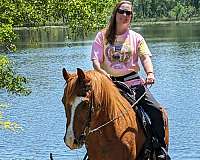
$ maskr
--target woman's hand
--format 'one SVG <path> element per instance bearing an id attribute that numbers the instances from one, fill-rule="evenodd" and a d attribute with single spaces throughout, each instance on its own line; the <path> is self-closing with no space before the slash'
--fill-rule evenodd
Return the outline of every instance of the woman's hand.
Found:
<path id="1" fill-rule="evenodd" d="M 147 73 L 146 82 L 144 83 L 149 84 L 154 84 L 155 82 L 155 77 L 153 72 L 149 72 Z"/>

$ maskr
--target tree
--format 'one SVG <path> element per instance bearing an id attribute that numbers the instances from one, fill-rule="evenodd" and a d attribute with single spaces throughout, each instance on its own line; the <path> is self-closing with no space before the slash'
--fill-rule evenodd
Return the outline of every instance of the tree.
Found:
<path id="1" fill-rule="evenodd" d="M 181 17 L 184 13 L 184 7 L 179 1 L 176 6 L 170 11 L 170 15 L 173 17 L 175 17 L 176 21 L 179 21 Z"/>

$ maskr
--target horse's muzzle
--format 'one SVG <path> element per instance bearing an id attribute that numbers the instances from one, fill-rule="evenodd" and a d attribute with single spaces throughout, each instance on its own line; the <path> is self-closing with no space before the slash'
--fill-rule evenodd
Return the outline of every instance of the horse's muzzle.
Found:
<path id="1" fill-rule="evenodd" d="M 66 137 L 66 134 L 64 137 L 64 142 L 66 146 L 72 150 L 75 149 L 81 148 L 83 146 L 84 142 L 85 141 L 80 140 L 82 141 L 80 141 L 72 137 Z"/>

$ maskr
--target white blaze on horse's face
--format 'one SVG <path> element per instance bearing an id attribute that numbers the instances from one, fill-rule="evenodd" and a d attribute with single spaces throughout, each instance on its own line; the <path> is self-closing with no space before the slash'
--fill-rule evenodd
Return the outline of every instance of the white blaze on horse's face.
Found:
<path id="1" fill-rule="evenodd" d="M 81 147 L 78 143 L 77 145 L 77 141 L 76 138 L 74 134 L 74 126 L 73 128 L 74 120 L 75 112 L 77 107 L 82 101 L 83 97 L 76 97 L 73 104 L 72 103 L 71 112 L 71 116 L 70 123 L 67 129 L 66 130 L 67 133 L 65 134 L 64 141 L 67 146 L 71 149 L 76 149 Z"/>

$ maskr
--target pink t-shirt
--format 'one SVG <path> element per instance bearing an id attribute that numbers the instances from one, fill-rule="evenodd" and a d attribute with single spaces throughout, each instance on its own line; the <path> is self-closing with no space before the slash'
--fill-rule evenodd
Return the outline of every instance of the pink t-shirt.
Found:
<path id="1" fill-rule="evenodd" d="M 131 30 L 128 30 L 127 32 L 121 35 L 117 35 L 115 40 L 114 45 L 106 44 L 105 35 L 104 37 L 105 31 L 101 31 L 97 33 L 95 40 L 92 45 L 91 60 L 98 60 L 102 69 L 104 69 L 107 73 L 112 75 L 113 76 L 122 76 L 130 73 L 133 71 L 137 72 L 140 70 L 138 62 L 138 57 L 147 54 L 151 56 L 151 53 L 144 39 L 140 34 L 135 32 Z"/>

